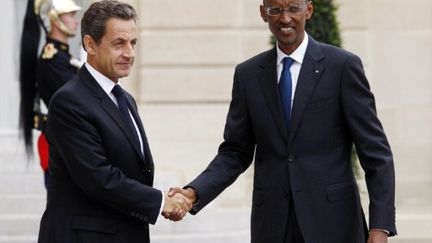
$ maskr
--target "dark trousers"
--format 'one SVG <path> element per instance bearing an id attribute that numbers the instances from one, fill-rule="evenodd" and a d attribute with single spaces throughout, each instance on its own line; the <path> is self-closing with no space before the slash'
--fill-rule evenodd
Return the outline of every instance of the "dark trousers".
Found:
<path id="1" fill-rule="evenodd" d="M 287 227 L 285 235 L 285 243 L 305 243 L 301 232 L 298 223 L 297 218 L 293 204 L 292 197 L 289 201 L 289 213 L 288 218 Z"/>

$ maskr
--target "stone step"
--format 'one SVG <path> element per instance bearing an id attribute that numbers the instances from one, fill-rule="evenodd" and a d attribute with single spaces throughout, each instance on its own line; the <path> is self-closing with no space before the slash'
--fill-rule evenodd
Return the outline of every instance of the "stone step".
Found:
<path id="1" fill-rule="evenodd" d="M 191 234 L 196 232 L 217 233 L 220 231 L 228 232 L 249 230 L 250 211 L 246 208 L 236 209 L 217 209 L 210 206 L 196 215 L 188 215 L 183 221 L 176 223 L 166 220 L 162 217 L 159 218 L 155 226 L 151 227 L 152 234 L 163 235 L 173 233 Z M 432 214 L 428 214 L 398 213 L 397 218 L 397 223 L 399 234 L 398 238 L 402 239 L 407 238 L 428 239 L 432 239 Z M 38 213 L 30 214 L 20 213 L 18 214 L 4 213 L 0 215 L 0 224 L 4 225 L 0 229 L 0 235 L 21 235 L 32 234 L 39 223 L 40 217 L 43 210 L 43 205 L 39 206 Z M 29 226 L 18 228 L 15 231 L 13 225 L 20 226 Z M 27 232 L 24 228 L 28 229 Z"/>
<path id="2" fill-rule="evenodd" d="M 0 243 L 36 243 L 37 241 L 37 235 L 25 235 L 21 236 L 0 236 Z"/>
<path id="3" fill-rule="evenodd" d="M 419 240 L 407 239 L 405 240 L 400 240 L 394 241 L 390 241 L 390 243 L 432 243 L 432 240 L 431 239 Z"/>
<path id="4" fill-rule="evenodd" d="M 38 194 L 43 195 L 46 193 L 44 185 L 43 176 L 42 172 L 36 171 L 38 172 L 27 172 L 16 172 L 0 173 L 0 194 Z"/>
<path id="5" fill-rule="evenodd" d="M 151 243 L 180 243 L 201 242 L 205 241 L 207 243 L 246 243 L 250 241 L 249 231 L 246 232 L 236 232 L 230 233 L 222 232 L 218 234 L 211 234 L 177 235 L 166 236 L 158 235 L 151 235 Z M 0 236 L 0 243 L 37 243 L 37 236 Z M 394 237 L 389 240 L 389 243 L 432 243 L 432 239 L 426 239 L 422 240 L 414 239 L 399 239 L 398 237 Z"/>
<path id="6" fill-rule="evenodd" d="M 404 177 L 406 178 L 400 177 L 396 182 L 396 205 L 398 209 L 404 212 L 408 212 L 416 214 L 432 214 L 432 177 L 424 178 L 426 177 Z"/>
<path id="7" fill-rule="evenodd" d="M 250 242 L 250 237 L 249 230 L 245 230 L 243 231 L 235 231 L 231 232 L 223 231 L 216 233 L 206 233 L 184 234 L 158 235 L 151 235 L 151 243 L 186 243 L 195 242 L 218 243 L 245 243 Z"/>
<path id="8" fill-rule="evenodd" d="M 180 233 L 185 235 L 194 234 L 201 232 L 211 234 L 216 234 L 220 232 L 248 231 L 249 227 L 249 210 L 209 210 L 196 216 L 188 215 L 183 221 L 175 223 L 164 219 L 163 216 L 159 218 L 155 226 L 151 226 L 152 235 L 167 235 Z M 26 236 L 37 235 L 38 229 L 43 209 L 40 213 L 28 214 L 21 213 L 13 214 L 0 214 L 0 236 Z"/>
<path id="9" fill-rule="evenodd" d="M 32 156 L 28 157 L 25 152 L 23 140 L 20 139 L 17 131 L 6 133 L 0 131 L 0 173 L 6 172 L 10 172 L 17 173 L 27 171 L 36 172 L 36 171 L 40 172 L 39 159 L 37 154 L 36 145 L 36 140 L 39 133 L 37 132 L 34 133 L 34 144 Z"/>
<path id="10" fill-rule="evenodd" d="M 41 214 L 45 208 L 46 200 L 45 195 L 28 193 L 29 194 L 0 194 L 0 215 L 11 214 Z"/>
<path id="11" fill-rule="evenodd" d="M 249 231 L 250 210 L 246 208 L 226 209 L 215 208 L 209 205 L 209 207 L 203 210 L 198 215 L 187 215 L 181 222 L 172 222 L 161 217 L 159 217 L 155 225 L 150 227 L 152 235 L 167 235 L 180 233 L 188 235 L 197 233 L 216 234 L 220 232 L 232 232 Z"/>
<path id="12" fill-rule="evenodd" d="M 396 237 L 397 238 L 391 239 L 390 238 L 389 243 L 432 243 L 432 239 L 426 239 L 422 240 L 414 239 L 400 239 Z"/>
<path id="13" fill-rule="evenodd" d="M 19 236 L 17 237 L 26 236 L 36 236 L 38 232 L 39 225 L 41 214 L 9 214 L 7 215 L 0 215 L 0 237 L 12 237 Z"/>
<path id="14" fill-rule="evenodd" d="M 401 242 L 412 242 L 410 240 L 417 240 L 427 242 L 432 242 L 432 214 L 423 214 L 420 212 L 416 213 L 398 214 L 396 217 L 396 222 L 398 231 L 398 235 L 395 239 Z"/>
<path id="15" fill-rule="evenodd" d="M 188 215 L 183 221 L 175 223 L 159 218 L 155 226 L 151 226 L 151 235 L 154 242 L 159 243 L 172 242 L 181 243 L 190 240 L 196 240 L 201 241 L 205 238 L 207 243 L 231 242 L 233 243 L 249 241 L 249 209 L 233 209 L 225 210 L 210 208 L 195 216 Z M 37 234 L 40 220 L 40 214 L 10 214 L 0 216 L 0 243 L 7 242 L 31 242 Z M 399 234 L 397 237 L 391 238 L 390 242 L 397 243 L 421 243 L 432 242 L 432 215 L 404 214 L 397 215 L 397 223 Z"/>
<path id="16" fill-rule="evenodd" d="M 151 235 L 151 243 L 186 243 L 195 242 L 218 243 L 245 243 L 250 242 L 249 237 L 249 231 L 241 231 L 239 232 L 232 232 L 206 233 L 185 234 L 167 235 Z M 37 235 L 25 235 L 23 236 L 0 236 L 0 243 L 37 243 Z"/>

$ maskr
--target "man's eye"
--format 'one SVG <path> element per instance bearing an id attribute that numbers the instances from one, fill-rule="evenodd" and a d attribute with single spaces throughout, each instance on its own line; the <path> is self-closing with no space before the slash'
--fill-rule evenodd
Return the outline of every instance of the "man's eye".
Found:
<path id="1" fill-rule="evenodd" d="M 277 15 L 281 13 L 282 9 L 277 7 L 273 7 L 275 8 L 269 8 L 268 11 L 269 15 Z"/>
<path id="2" fill-rule="evenodd" d="M 300 7 L 296 6 L 292 6 L 290 7 L 289 8 L 289 12 L 292 13 L 296 13 L 300 11 L 302 9 Z"/>

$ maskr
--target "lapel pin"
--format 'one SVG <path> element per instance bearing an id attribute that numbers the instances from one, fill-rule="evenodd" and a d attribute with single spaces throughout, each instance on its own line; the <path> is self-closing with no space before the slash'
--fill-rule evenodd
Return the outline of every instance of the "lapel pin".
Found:
<path id="1" fill-rule="evenodd" d="M 317 69 L 314 70 L 316 74 L 319 74 L 320 71 Z"/>

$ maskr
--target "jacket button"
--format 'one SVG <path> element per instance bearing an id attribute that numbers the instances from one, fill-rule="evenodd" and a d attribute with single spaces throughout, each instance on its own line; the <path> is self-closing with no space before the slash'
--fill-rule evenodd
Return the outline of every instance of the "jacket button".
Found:
<path id="1" fill-rule="evenodd" d="M 149 168 L 147 171 L 150 175 L 152 172 Z"/>
<path id="2" fill-rule="evenodd" d="M 295 158 L 295 157 L 291 155 L 289 156 L 288 157 L 288 161 L 290 162 L 294 162 Z"/>

